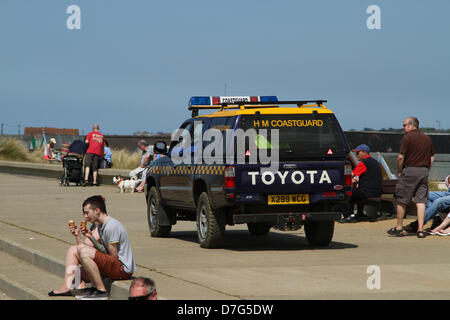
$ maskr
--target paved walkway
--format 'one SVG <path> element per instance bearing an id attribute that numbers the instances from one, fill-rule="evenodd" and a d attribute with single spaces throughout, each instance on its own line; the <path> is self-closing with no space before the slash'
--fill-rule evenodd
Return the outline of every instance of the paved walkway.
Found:
<path id="1" fill-rule="evenodd" d="M 311 248 L 306 241 L 303 230 L 292 232 L 271 232 L 268 236 L 258 237 L 250 236 L 244 224 L 227 228 L 227 238 L 223 249 L 209 250 L 200 248 L 197 242 L 194 222 L 180 222 L 174 226 L 171 238 L 150 238 L 148 230 L 144 194 L 121 194 L 113 186 L 60 188 L 56 179 L 19 176 L 0 173 L 0 237 L 38 251 L 59 261 L 64 261 L 66 249 L 75 242 L 67 227 L 68 220 L 81 221 L 81 202 L 89 196 L 100 193 L 105 197 L 109 214 L 123 222 L 128 231 L 138 267 L 137 275 L 151 276 L 156 282 L 159 294 L 167 299 L 447 299 L 450 295 L 450 256 L 448 252 L 450 238 L 432 236 L 420 240 L 414 236 L 399 238 L 388 237 L 384 231 L 395 224 L 393 220 L 373 223 L 337 224 L 332 244 L 326 248 Z M 368 268 L 371 264 L 379 267 L 381 289 L 368 290 Z M 55 289 L 59 284 L 45 282 L 43 292 Z"/>

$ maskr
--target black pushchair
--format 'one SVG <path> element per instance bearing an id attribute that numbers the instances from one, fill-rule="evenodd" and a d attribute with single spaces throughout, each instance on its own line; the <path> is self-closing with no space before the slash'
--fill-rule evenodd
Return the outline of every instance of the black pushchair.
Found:
<path id="1" fill-rule="evenodd" d="M 63 172 L 60 181 L 60 186 L 69 186 L 69 182 L 76 183 L 77 186 L 82 184 L 83 180 L 83 155 L 85 152 L 85 147 L 83 142 L 79 140 L 75 140 L 69 147 L 69 153 L 62 158 Z"/>
<path id="2" fill-rule="evenodd" d="M 76 155 L 68 155 L 63 157 L 62 160 L 63 170 L 64 170 L 60 180 L 60 186 L 69 186 L 69 182 L 76 183 L 77 186 L 81 184 L 83 180 L 83 163 L 82 158 Z"/>

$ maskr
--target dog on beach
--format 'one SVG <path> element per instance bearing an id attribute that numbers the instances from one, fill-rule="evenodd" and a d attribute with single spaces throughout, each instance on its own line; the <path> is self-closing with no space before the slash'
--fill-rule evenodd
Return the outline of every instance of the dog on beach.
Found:
<path id="1" fill-rule="evenodd" d="M 132 193 L 134 193 L 135 188 L 137 181 L 138 180 L 131 179 L 127 179 L 118 175 L 120 176 L 117 176 L 113 177 L 113 181 L 116 186 L 120 189 L 120 193 L 122 193 L 127 190 L 131 192 Z"/>

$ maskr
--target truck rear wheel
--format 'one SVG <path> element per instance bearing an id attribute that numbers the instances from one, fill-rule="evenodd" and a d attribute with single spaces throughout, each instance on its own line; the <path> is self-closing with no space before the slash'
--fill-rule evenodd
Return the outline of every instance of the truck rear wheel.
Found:
<path id="1" fill-rule="evenodd" d="M 171 225 L 165 226 L 161 226 L 159 222 L 158 211 L 160 208 L 160 201 L 158 193 L 155 187 L 152 187 L 149 193 L 149 196 L 147 204 L 147 213 L 149 230 L 152 237 L 166 237 L 170 235 L 171 229 Z"/>
<path id="2" fill-rule="evenodd" d="M 248 231 L 253 235 L 259 236 L 266 235 L 269 233 L 271 227 L 266 223 L 247 223 Z"/>
<path id="3" fill-rule="evenodd" d="M 305 224 L 305 232 L 307 240 L 311 245 L 316 246 L 328 246 L 331 241 L 333 237 L 334 229 L 334 221 L 333 220 L 329 221 L 310 221 Z"/>
<path id="4" fill-rule="evenodd" d="M 197 210 L 197 231 L 199 242 L 201 247 L 206 248 L 216 248 L 221 246 L 223 242 L 224 235 L 225 229 L 225 216 L 223 210 L 213 210 L 211 206 L 210 201 L 206 192 L 202 192 L 200 196 L 198 201 Z"/>

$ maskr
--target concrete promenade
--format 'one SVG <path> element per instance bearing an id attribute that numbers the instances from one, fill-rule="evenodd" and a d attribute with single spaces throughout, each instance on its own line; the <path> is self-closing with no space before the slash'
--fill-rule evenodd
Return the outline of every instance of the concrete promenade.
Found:
<path id="1" fill-rule="evenodd" d="M 64 272 L 64 261 L 67 248 L 75 242 L 67 227 L 68 220 L 81 221 L 81 202 L 93 194 L 102 194 L 106 199 L 108 213 L 122 222 L 128 231 L 138 268 L 136 275 L 149 276 L 156 281 L 159 295 L 166 299 L 192 299 L 197 300 L 234 299 L 448 299 L 450 295 L 450 256 L 448 252 L 450 237 L 430 236 L 424 239 L 408 236 L 401 238 L 388 237 L 385 231 L 394 225 L 394 219 L 372 223 L 336 224 L 333 242 L 327 248 L 313 248 L 308 245 L 303 229 L 293 232 L 272 231 L 268 236 L 259 237 L 251 236 L 244 225 L 227 227 L 225 248 L 210 250 L 200 248 L 197 242 L 194 222 L 180 222 L 175 225 L 170 238 L 150 238 L 148 230 L 144 194 L 120 194 L 117 188 L 105 184 L 99 187 L 60 187 L 56 178 L 50 178 L 0 173 L 0 299 L 49 299 L 46 292 L 59 288 Z M 111 299 L 125 299 L 130 281 L 118 281 L 112 285 Z M 367 283 L 371 274 L 367 272 L 370 265 L 379 269 L 379 289 L 369 289 Z"/>

